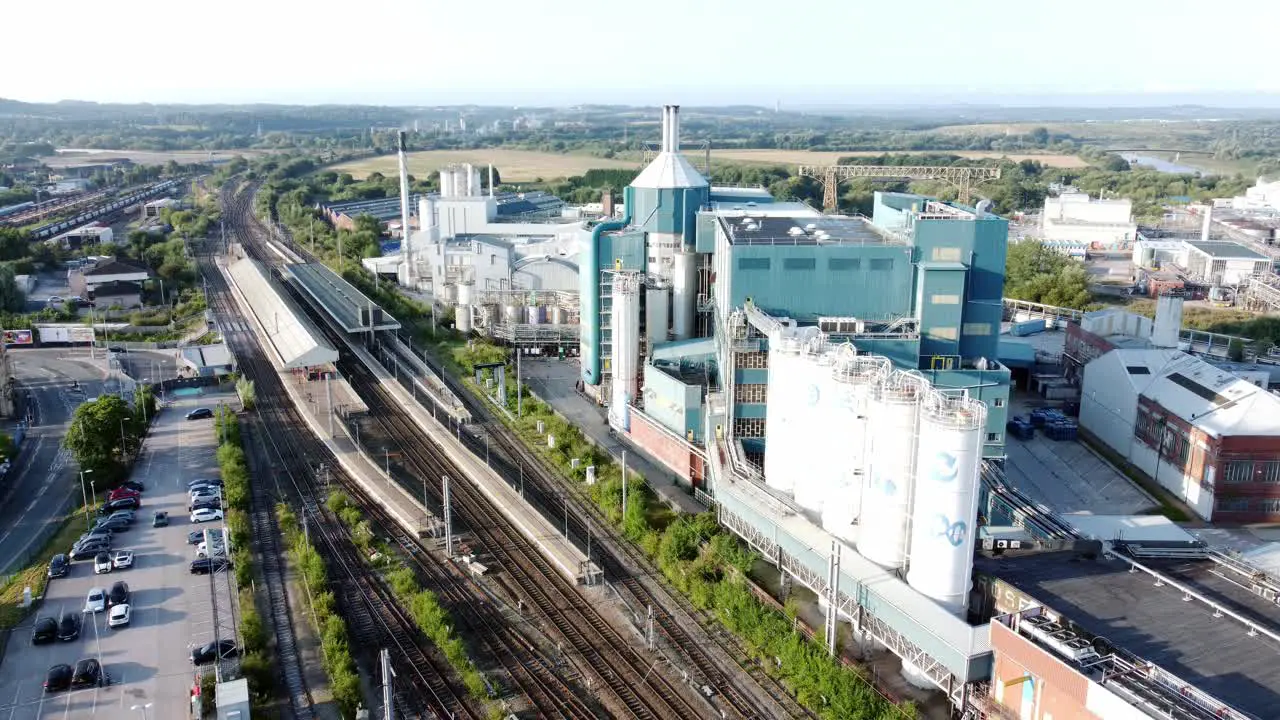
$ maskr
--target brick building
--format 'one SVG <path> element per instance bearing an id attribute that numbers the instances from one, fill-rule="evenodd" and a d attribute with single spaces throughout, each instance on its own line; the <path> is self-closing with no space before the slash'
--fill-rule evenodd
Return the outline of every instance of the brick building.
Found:
<path id="1" fill-rule="evenodd" d="M 1280 397 L 1186 353 L 1170 349 L 1116 349 L 1085 365 L 1082 385 L 1080 423 L 1083 430 L 1112 449 L 1186 503 L 1203 519 L 1228 522 L 1280 522 Z"/>

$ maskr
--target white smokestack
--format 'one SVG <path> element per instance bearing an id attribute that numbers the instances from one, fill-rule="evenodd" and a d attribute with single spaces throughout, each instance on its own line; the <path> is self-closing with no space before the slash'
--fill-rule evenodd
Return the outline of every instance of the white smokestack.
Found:
<path id="1" fill-rule="evenodd" d="M 488 166 L 488 177 L 489 193 L 490 197 L 493 197 L 495 193 L 494 188 L 494 175 L 493 166 L 491 162 Z"/>
<path id="2" fill-rule="evenodd" d="M 1163 295 L 1158 297 L 1151 341 L 1154 346 L 1160 348 L 1177 348 L 1183 315 L 1183 308 L 1184 298 L 1172 295 Z"/>
<path id="3" fill-rule="evenodd" d="M 1206 208 L 1203 221 L 1201 233 L 1201 242 L 1209 242 L 1212 223 L 1212 207 L 1211 205 Z"/>
<path id="4" fill-rule="evenodd" d="M 412 284 L 413 272 L 410 243 L 409 208 L 409 191 L 406 148 L 406 134 L 403 130 L 398 135 L 398 155 L 400 179 L 402 236 L 401 245 L 401 252 L 402 260 L 406 267 L 406 280 Z"/>
<path id="5" fill-rule="evenodd" d="M 671 106 L 671 130 L 670 134 L 671 138 L 671 146 L 670 151 L 678 154 L 680 146 L 680 131 L 679 108 L 678 104 Z"/>
<path id="6" fill-rule="evenodd" d="M 474 184 L 475 173 L 472 165 L 468 163 L 466 166 L 467 184 L 467 189 L 466 196 L 471 197 L 476 195 Z"/>
<path id="7" fill-rule="evenodd" d="M 671 120 L 671 105 L 664 105 L 662 113 L 661 134 L 662 134 L 661 147 L 661 152 L 670 152 Z"/>

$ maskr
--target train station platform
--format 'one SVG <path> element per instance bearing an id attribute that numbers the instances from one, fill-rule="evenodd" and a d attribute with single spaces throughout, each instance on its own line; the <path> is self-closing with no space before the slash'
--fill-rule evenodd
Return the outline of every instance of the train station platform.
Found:
<path id="1" fill-rule="evenodd" d="M 384 337 L 379 351 L 385 353 L 384 359 L 388 361 L 384 365 L 392 367 L 399 380 L 409 380 L 415 397 L 421 392 L 455 422 L 468 423 L 472 421 L 471 413 L 457 396 L 414 350 L 407 346 L 397 337 L 389 334 Z"/>
<path id="2" fill-rule="evenodd" d="M 263 341 L 268 357 L 277 368 L 291 370 L 334 365 L 338 359 L 338 353 L 275 282 L 266 266 L 251 258 L 243 258 L 226 265 L 219 262 L 230 282 L 234 296 L 248 318 L 252 318 L 253 330 Z"/>
<path id="3" fill-rule="evenodd" d="M 465 474 L 467 480 L 484 494 L 498 509 L 539 551 L 563 576 L 578 584 L 592 584 L 601 577 L 601 571 L 551 523 L 532 507 L 495 471 L 467 450 L 460 440 L 438 421 L 361 346 L 349 342 L 349 349 L 371 369 L 380 384 L 396 398 L 415 423 Z"/>
<path id="4" fill-rule="evenodd" d="M 303 293 L 311 298 L 316 306 L 324 310 L 343 331 L 350 333 L 401 329 L 401 324 L 374 301 L 350 283 L 321 263 L 286 264 L 283 272 Z"/>

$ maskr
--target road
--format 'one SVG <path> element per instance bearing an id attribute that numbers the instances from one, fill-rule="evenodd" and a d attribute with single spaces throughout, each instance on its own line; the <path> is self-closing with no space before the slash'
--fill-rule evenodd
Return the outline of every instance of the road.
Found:
<path id="1" fill-rule="evenodd" d="M 161 414 L 146 443 L 143 458 L 132 476 L 146 484 L 143 503 L 134 526 L 117 537 L 114 548 L 135 551 L 135 567 L 94 576 L 91 561 L 74 562 L 70 576 L 52 581 L 35 615 L 53 617 L 64 611 L 80 612 L 90 587 L 108 588 L 118 579 L 130 584 L 133 618 L 129 628 L 107 629 L 105 613 L 86 615 L 80 639 L 32 647 L 29 637 L 35 616 L 29 618 L 10 635 L 0 670 L 0 720 L 107 718 L 132 718 L 131 707 L 151 703 L 148 718 L 188 718 L 189 694 L 195 676 L 188 656 L 190 644 L 208 642 L 213 636 L 210 577 L 190 575 L 188 563 L 196 555 L 186 539 L 189 530 L 215 526 L 190 525 L 187 518 L 186 481 L 216 475 L 215 439 L 212 420 L 185 421 L 184 414 L 210 398 L 183 398 Z M 45 695 L 40 687 L 49 666 L 98 656 L 114 682 L 108 687 Z M 152 528 L 152 514 L 157 510 L 168 511 L 171 521 L 169 527 Z M 219 611 L 226 616 L 226 601 L 219 592 Z M 95 635 L 91 617 L 97 620 L 97 639 Z"/>
<path id="2" fill-rule="evenodd" d="M 75 481 L 75 466 L 68 453 L 61 449 L 61 443 L 75 408 L 86 398 L 103 393 L 104 363 L 91 361 L 86 349 L 15 349 L 10 356 L 18 393 L 30 393 L 33 422 L 16 463 L 0 485 L 0 575 L 21 567 L 28 554 L 36 550 L 57 517 L 61 516 L 80 491 Z M 77 391 L 71 385 L 78 380 L 81 389 Z"/>

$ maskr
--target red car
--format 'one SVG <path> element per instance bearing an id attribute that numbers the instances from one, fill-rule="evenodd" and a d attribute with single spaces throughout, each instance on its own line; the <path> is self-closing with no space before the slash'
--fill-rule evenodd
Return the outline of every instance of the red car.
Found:
<path id="1" fill-rule="evenodd" d="M 126 498 L 140 499 L 141 493 L 135 490 L 125 487 L 119 487 L 111 492 L 108 499 L 111 501 Z"/>

